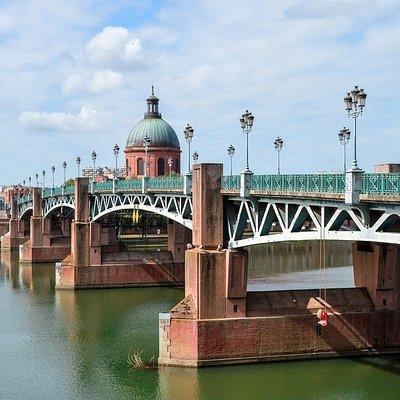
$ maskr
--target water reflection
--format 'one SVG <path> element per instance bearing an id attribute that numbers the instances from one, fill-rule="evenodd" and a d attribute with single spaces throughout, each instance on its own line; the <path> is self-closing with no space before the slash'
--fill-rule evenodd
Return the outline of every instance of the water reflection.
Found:
<path id="1" fill-rule="evenodd" d="M 44 399 L 56 397 L 61 400 L 112 399 L 162 400 L 211 399 L 228 400 L 249 399 L 289 399 L 350 398 L 355 400 L 395 398 L 400 390 L 398 357 L 298 362 L 214 368 L 200 370 L 175 368 L 136 370 L 126 363 L 128 354 L 133 351 L 139 351 L 145 361 L 158 356 L 158 313 L 172 308 L 184 295 L 183 290 L 163 288 L 142 288 L 103 290 L 54 291 L 54 265 L 18 265 L 18 253 L 11 254 L 3 253 L 2 258 L 0 296 L 0 357 L 4 367 L 0 375 L 0 399 Z M 318 242 L 304 246 L 281 244 L 262 248 L 252 247 L 250 253 L 249 277 L 251 281 L 270 287 L 285 282 L 298 287 L 299 283 L 309 280 L 313 284 L 319 265 Z M 328 271 L 352 271 L 349 245 L 340 246 L 328 244 Z"/>
<path id="2" fill-rule="evenodd" d="M 11 282 L 11 286 L 15 289 L 19 287 L 19 256 L 18 251 L 8 251 L 6 252 L 4 251 L 0 253 L 1 258 L 1 266 L 4 268 L 0 268 L 0 271 L 2 271 L 1 280 L 5 279 Z"/>
<path id="3" fill-rule="evenodd" d="M 305 289 L 324 287 L 326 282 L 327 287 L 333 288 L 346 287 L 354 287 L 351 246 L 349 243 L 333 242 L 326 242 L 326 269 L 321 269 L 320 248 L 320 242 L 315 241 L 307 242 L 288 242 L 254 246 L 249 247 L 248 290 L 253 291 L 272 290 Z"/>

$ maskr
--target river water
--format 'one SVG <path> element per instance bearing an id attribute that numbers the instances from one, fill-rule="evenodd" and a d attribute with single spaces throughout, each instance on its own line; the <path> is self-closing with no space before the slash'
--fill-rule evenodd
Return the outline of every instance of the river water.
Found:
<path id="1" fill-rule="evenodd" d="M 197 370 L 177 368 L 135 370 L 126 362 L 130 353 L 141 352 L 145 360 L 156 359 L 158 351 L 158 313 L 167 311 L 183 297 L 182 289 L 152 288 L 71 291 L 54 291 L 54 267 L 50 265 L 20 266 L 17 257 L 3 254 L 0 270 L 0 400 L 66 399 L 70 400 L 105 399 L 167 399 L 176 400 L 199 399 L 233 400 L 242 399 L 400 399 L 400 357 L 362 358 L 269 363 L 257 365 L 218 367 Z M 249 290 L 320 287 L 326 279 L 328 287 L 353 286 L 350 248 L 334 242 L 327 247 L 327 277 L 319 269 L 319 245 L 297 243 L 255 247 L 251 249 L 249 259 Z"/>

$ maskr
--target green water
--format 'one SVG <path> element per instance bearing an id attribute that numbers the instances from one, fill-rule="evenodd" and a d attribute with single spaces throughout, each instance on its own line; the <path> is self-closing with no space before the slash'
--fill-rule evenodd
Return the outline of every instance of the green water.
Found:
<path id="1" fill-rule="evenodd" d="M 144 359 L 158 358 L 158 313 L 167 311 L 181 299 L 183 292 L 177 289 L 159 288 L 70 291 L 54 291 L 54 268 L 50 266 L 20 266 L 16 258 L 4 261 L 0 269 L 0 400 L 19 399 L 66 399 L 70 400 L 93 399 L 171 399 L 175 400 L 200 399 L 355 399 L 396 399 L 400 397 L 400 357 L 361 358 L 338 360 L 322 360 L 241 366 L 219 367 L 198 370 L 174 368 L 135 370 L 127 362 L 128 355 L 135 350 L 141 351 Z M 262 275 L 260 270 L 251 272 L 258 285 L 280 285 L 282 274 L 281 269 Z M 295 276 L 304 283 L 315 278 L 310 270 L 296 260 L 296 268 L 285 272 L 289 282 Z M 348 269 L 332 265 L 330 272 L 332 285 L 349 277 Z"/>

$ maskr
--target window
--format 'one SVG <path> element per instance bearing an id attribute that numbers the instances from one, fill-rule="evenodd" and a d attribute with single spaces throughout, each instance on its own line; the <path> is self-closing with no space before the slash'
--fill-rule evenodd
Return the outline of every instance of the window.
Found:
<path id="1" fill-rule="evenodd" d="M 180 171 L 179 159 L 175 159 L 175 161 L 174 172 L 179 173 Z"/>
<path id="2" fill-rule="evenodd" d="M 159 158 L 157 162 L 158 176 L 160 176 L 165 175 L 164 160 L 163 158 Z"/>
<path id="3" fill-rule="evenodd" d="M 137 175 L 144 175 L 144 162 L 142 158 L 139 158 L 137 161 Z"/>

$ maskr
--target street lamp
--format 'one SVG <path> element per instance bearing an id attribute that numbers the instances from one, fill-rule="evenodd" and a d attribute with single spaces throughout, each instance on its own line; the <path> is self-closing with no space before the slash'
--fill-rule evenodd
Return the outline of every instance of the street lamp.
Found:
<path id="1" fill-rule="evenodd" d="M 184 135 L 185 139 L 188 144 L 188 173 L 190 174 L 191 169 L 190 166 L 190 144 L 193 138 L 194 130 L 192 126 L 188 124 L 187 124 L 186 128 L 185 126 Z"/>
<path id="2" fill-rule="evenodd" d="M 228 155 L 230 158 L 230 174 L 232 177 L 233 165 L 233 158 L 235 151 L 235 147 L 232 145 L 230 145 L 227 150 L 228 151 Z"/>
<path id="3" fill-rule="evenodd" d="M 52 188 L 54 189 L 55 186 L 54 181 L 55 170 L 55 166 L 53 165 L 51 169 L 52 173 Z"/>
<path id="4" fill-rule="evenodd" d="M 193 154 L 193 160 L 195 164 L 198 160 L 199 156 L 197 152 L 195 151 Z"/>
<path id="5" fill-rule="evenodd" d="M 80 167 L 81 159 L 79 155 L 76 159 L 77 166 L 78 170 L 78 179 L 80 176 Z"/>
<path id="6" fill-rule="evenodd" d="M 31 189 L 31 178 L 32 180 L 31 176 L 28 177 L 29 186 Z"/>
<path id="7" fill-rule="evenodd" d="M 35 174 L 36 182 L 36 187 L 39 187 L 39 183 L 38 178 L 39 177 L 38 173 Z"/>
<path id="8" fill-rule="evenodd" d="M 283 147 L 283 140 L 279 137 L 277 137 L 274 142 L 274 146 L 276 151 L 277 151 L 277 172 L 279 176 L 280 174 L 280 153 Z"/>
<path id="9" fill-rule="evenodd" d="M 117 179 L 118 169 L 118 156 L 120 148 L 119 147 L 116 143 L 114 147 L 113 146 L 113 151 L 115 158 L 115 168 L 114 179 Z"/>
<path id="10" fill-rule="evenodd" d="M 339 131 L 338 135 L 340 143 L 343 145 L 343 171 L 345 172 L 347 168 L 346 165 L 346 146 L 350 139 L 351 134 L 350 130 L 344 127 Z"/>
<path id="11" fill-rule="evenodd" d="M 250 171 L 249 166 L 248 137 L 248 136 L 252 129 L 254 120 L 254 115 L 253 117 L 252 113 L 247 110 L 246 111 L 239 120 L 240 120 L 242 130 L 245 135 L 246 133 L 246 172 Z"/>
<path id="12" fill-rule="evenodd" d="M 95 181 L 96 171 L 96 161 L 97 155 L 95 151 L 93 151 L 91 155 L 91 157 L 93 164 L 93 181 Z"/>
<path id="13" fill-rule="evenodd" d="M 354 137 L 354 156 L 352 169 L 358 170 L 357 159 L 357 142 L 356 138 L 357 130 L 356 131 L 357 125 L 357 119 L 362 113 L 364 109 L 367 95 L 364 91 L 364 89 L 358 89 L 358 86 L 355 86 L 353 90 L 344 97 L 345 106 L 348 113 L 348 117 L 354 118 L 354 131 L 353 129 Z"/>
<path id="14" fill-rule="evenodd" d="M 66 181 L 66 170 L 67 164 L 65 160 L 62 165 L 63 169 L 63 183 L 65 187 Z"/>
<path id="15" fill-rule="evenodd" d="M 44 191 L 46 186 L 45 183 L 45 177 L 46 173 L 45 170 L 42 170 L 43 182 L 43 189 Z"/>
<path id="16" fill-rule="evenodd" d="M 169 156 L 167 163 L 168 163 L 169 171 L 169 176 L 171 176 L 172 172 L 173 159 L 170 157 Z"/>
<path id="17" fill-rule="evenodd" d="M 150 143 L 150 138 L 146 134 L 145 136 L 143 139 L 143 145 L 145 152 L 145 175 L 146 177 L 149 175 L 148 166 L 149 168 L 148 157 L 148 150 Z"/>

